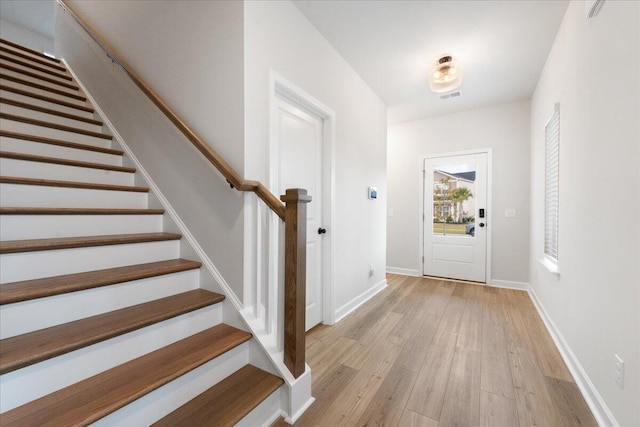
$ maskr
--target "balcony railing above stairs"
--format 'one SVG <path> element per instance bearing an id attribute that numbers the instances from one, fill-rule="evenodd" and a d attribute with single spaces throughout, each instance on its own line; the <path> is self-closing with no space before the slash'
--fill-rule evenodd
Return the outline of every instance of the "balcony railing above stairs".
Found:
<path id="1" fill-rule="evenodd" d="M 113 62 L 119 66 L 124 72 L 140 89 L 225 178 L 231 187 L 239 191 L 255 193 L 285 224 L 285 233 L 284 310 L 284 362 L 295 379 L 305 372 L 305 308 L 306 278 L 306 204 L 310 202 L 311 198 L 304 189 L 287 189 L 285 194 L 279 199 L 260 182 L 243 179 L 219 154 L 203 141 L 135 71 L 130 65 L 121 60 L 114 49 L 102 38 L 62 0 L 56 0 L 59 5 L 70 14 L 73 18 L 99 46 Z"/>

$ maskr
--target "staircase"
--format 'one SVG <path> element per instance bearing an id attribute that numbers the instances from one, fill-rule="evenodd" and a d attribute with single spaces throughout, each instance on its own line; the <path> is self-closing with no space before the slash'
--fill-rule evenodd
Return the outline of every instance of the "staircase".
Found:
<path id="1" fill-rule="evenodd" d="M 0 40 L 0 285 L 0 426 L 128 425 L 191 426 L 264 425 L 258 406 L 279 390 L 283 380 L 248 363 L 251 334 L 222 323 L 225 296 L 200 288 L 200 261 L 181 258 L 181 234 L 171 233 L 165 209 L 150 207 L 150 191 L 96 113 L 64 64 L 8 41 Z"/>

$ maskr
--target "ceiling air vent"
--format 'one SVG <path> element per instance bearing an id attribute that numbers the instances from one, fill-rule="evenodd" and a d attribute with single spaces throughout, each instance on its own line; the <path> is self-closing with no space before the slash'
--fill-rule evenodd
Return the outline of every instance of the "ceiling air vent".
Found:
<path id="1" fill-rule="evenodd" d="M 459 97 L 461 96 L 461 91 L 452 91 L 454 92 L 450 92 L 443 94 L 439 95 L 439 98 L 442 100 Z"/>
<path id="2" fill-rule="evenodd" d="M 599 12 L 605 0 L 585 0 L 585 15 L 587 19 L 589 19 L 595 17 Z"/>

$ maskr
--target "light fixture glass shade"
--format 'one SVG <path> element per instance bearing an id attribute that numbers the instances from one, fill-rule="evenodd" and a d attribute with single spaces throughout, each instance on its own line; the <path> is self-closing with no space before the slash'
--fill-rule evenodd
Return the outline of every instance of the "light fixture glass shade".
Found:
<path id="1" fill-rule="evenodd" d="M 450 56 L 444 56 L 438 60 L 437 64 L 433 66 L 429 72 L 428 78 L 430 89 L 437 93 L 443 93 L 452 91 L 461 86 L 463 74 L 462 70 L 455 60 Z"/>

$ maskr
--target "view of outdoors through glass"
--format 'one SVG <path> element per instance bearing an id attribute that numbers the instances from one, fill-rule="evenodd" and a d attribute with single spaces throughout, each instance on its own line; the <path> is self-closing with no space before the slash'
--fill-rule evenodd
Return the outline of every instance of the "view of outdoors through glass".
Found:
<path id="1" fill-rule="evenodd" d="M 433 235 L 456 235 L 470 237 L 475 237 L 475 207 L 474 198 L 476 174 L 476 163 L 467 163 L 452 165 L 436 166 L 433 171 Z"/>

